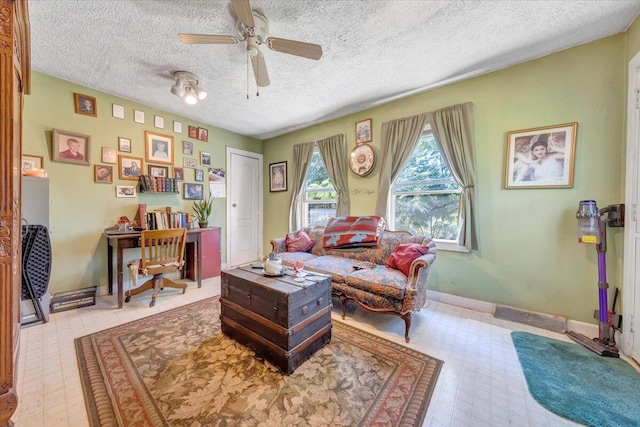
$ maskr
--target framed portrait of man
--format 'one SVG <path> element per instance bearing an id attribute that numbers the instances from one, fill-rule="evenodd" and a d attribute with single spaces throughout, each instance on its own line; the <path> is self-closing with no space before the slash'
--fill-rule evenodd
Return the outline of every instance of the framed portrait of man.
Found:
<path id="1" fill-rule="evenodd" d="M 129 156 L 119 155 L 118 158 L 118 163 L 119 179 L 124 180 L 129 180 L 138 181 L 141 174 L 144 166 L 142 158 Z"/>
<path id="2" fill-rule="evenodd" d="M 74 93 L 74 99 L 75 113 L 95 117 L 97 117 L 97 102 L 95 97 L 90 96 L 77 93 Z"/>
<path id="3" fill-rule="evenodd" d="M 58 162 L 62 162 L 88 166 L 90 165 L 90 146 L 91 136 L 77 133 L 54 129 L 52 133 L 52 160 Z"/>

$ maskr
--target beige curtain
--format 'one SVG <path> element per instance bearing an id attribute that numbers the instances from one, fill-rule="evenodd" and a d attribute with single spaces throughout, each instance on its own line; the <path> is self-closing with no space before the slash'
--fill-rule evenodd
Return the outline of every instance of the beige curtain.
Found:
<path id="1" fill-rule="evenodd" d="M 293 153 L 291 191 L 291 198 L 289 222 L 289 231 L 292 232 L 302 228 L 302 213 L 300 210 L 300 200 L 302 189 L 303 189 L 310 164 L 314 148 L 314 143 L 297 144 L 293 146 Z"/>
<path id="2" fill-rule="evenodd" d="M 382 124 L 381 139 L 381 165 L 378 189 L 378 195 L 376 207 L 376 215 L 383 217 L 388 218 L 388 197 L 391 186 L 396 178 L 398 177 L 413 151 L 420 137 L 427 122 L 427 114 L 423 113 L 418 115 L 387 122 Z"/>
<path id="3" fill-rule="evenodd" d="M 345 216 L 349 215 L 350 209 L 350 200 L 348 182 L 348 155 L 346 149 L 345 134 L 340 134 L 316 141 L 321 156 L 323 160 L 330 179 L 337 193 L 337 216 Z"/>
<path id="4" fill-rule="evenodd" d="M 475 183 L 476 177 L 473 145 L 473 128 L 472 103 L 466 103 L 445 108 L 429 113 L 428 118 L 435 140 L 457 183 L 462 189 L 459 208 L 458 229 L 458 245 L 471 249 L 478 250 L 477 227 L 477 208 Z"/>

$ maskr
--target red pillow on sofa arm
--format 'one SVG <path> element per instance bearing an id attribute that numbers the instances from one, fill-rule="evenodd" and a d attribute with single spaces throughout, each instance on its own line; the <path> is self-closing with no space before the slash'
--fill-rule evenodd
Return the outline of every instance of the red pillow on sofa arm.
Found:
<path id="1" fill-rule="evenodd" d="M 417 258 L 427 253 L 429 249 L 428 246 L 417 244 L 398 244 L 396 248 L 387 261 L 385 265 L 388 267 L 396 269 L 402 272 L 408 277 L 411 264 Z"/>
<path id="2" fill-rule="evenodd" d="M 295 233 L 287 234 L 285 238 L 285 245 L 288 252 L 306 252 L 312 248 L 315 243 L 315 240 L 311 239 L 308 234 L 301 230 L 300 230 Z"/>

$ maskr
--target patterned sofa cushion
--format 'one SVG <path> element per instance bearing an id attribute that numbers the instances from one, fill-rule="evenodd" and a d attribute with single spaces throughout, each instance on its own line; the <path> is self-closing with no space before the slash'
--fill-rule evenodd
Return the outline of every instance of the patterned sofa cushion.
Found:
<path id="1" fill-rule="evenodd" d="M 355 288 L 363 290 L 369 293 L 400 300 L 404 299 L 407 279 L 400 271 L 381 266 L 371 269 L 363 269 L 354 271 L 345 277 L 344 283 Z"/>
<path id="2" fill-rule="evenodd" d="M 342 248 L 359 247 L 376 246 L 381 232 L 384 230 L 385 222 L 383 218 L 375 216 L 348 216 L 344 217 L 336 217 L 330 219 L 324 231 L 323 244 L 323 248 Z"/>
<path id="3" fill-rule="evenodd" d="M 305 262 L 305 270 L 308 270 L 326 274 L 331 276 L 331 281 L 341 283 L 346 280 L 343 278 L 354 271 L 354 266 L 358 261 L 350 258 L 340 257 L 338 256 L 324 255 Z"/>
<path id="4" fill-rule="evenodd" d="M 301 260 L 305 263 L 317 257 L 311 253 L 305 252 L 280 252 L 277 257 L 281 258 L 284 264 L 290 267 L 292 267 L 297 260 Z"/>

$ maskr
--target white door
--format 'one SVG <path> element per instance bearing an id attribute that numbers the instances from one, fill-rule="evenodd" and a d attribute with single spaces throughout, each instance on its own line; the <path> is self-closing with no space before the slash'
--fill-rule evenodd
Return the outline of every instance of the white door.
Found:
<path id="1" fill-rule="evenodd" d="M 640 338 L 635 340 L 635 331 L 638 327 L 636 319 L 640 313 L 640 242 L 640 224 L 638 220 L 638 201 L 640 197 L 639 185 L 640 161 L 638 154 L 640 147 L 640 53 L 632 59 L 629 65 L 627 136 L 626 184 L 625 197 L 626 214 L 625 222 L 624 280 L 623 295 L 623 318 L 622 352 L 640 362 Z"/>
<path id="2" fill-rule="evenodd" d="M 263 232 L 262 217 L 262 155 L 227 147 L 227 162 L 227 269 L 256 260 L 262 255 L 262 236 Z"/>

